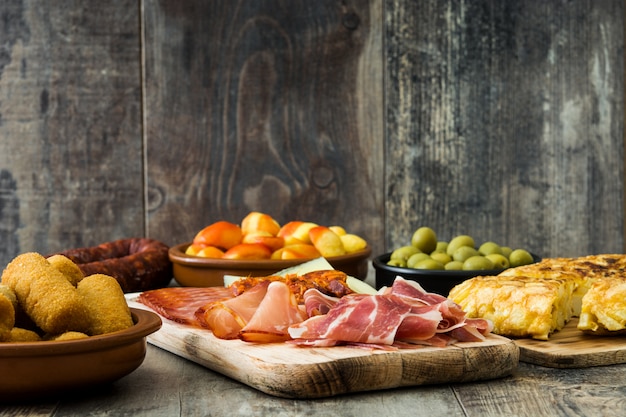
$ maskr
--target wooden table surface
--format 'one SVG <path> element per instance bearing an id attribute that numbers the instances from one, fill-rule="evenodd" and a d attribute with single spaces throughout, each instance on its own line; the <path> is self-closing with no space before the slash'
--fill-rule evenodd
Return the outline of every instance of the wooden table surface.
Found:
<path id="1" fill-rule="evenodd" d="M 622 365 L 576 369 L 555 369 L 521 363 L 512 376 L 484 382 L 419 387 L 362 393 L 316 400 L 290 400 L 270 396 L 149 344 L 146 359 L 136 371 L 108 386 L 82 393 L 73 397 L 42 402 L 7 404 L 0 406 L 0 416 L 168 416 L 359 416 L 449 416 L 623 416 L 626 409 L 626 365 Z"/>

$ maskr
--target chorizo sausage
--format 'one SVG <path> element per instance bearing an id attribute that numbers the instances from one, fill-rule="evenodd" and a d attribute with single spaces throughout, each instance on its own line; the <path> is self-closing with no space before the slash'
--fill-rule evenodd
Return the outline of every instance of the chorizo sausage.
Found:
<path id="1" fill-rule="evenodd" d="M 147 238 L 129 238 L 108 242 L 92 247 L 71 249 L 57 253 L 65 256 L 76 263 L 85 276 L 96 274 L 104 274 L 114 277 L 119 283 L 125 293 L 143 291 L 167 286 L 173 277 L 172 264 L 169 258 L 169 247 L 160 241 Z"/>

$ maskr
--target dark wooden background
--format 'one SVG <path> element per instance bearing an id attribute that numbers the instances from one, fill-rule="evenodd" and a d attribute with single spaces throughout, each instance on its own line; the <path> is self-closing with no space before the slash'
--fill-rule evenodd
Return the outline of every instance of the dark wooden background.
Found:
<path id="1" fill-rule="evenodd" d="M 429 225 L 445 240 L 460 232 L 529 249 L 543 256 L 571 256 L 624 250 L 624 2 L 620 0 L 537 0 L 515 1 L 473 0 L 238 1 L 164 0 L 43 1 L 3 0 L 0 7 L 0 264 L 27 250 L 45 253 L 127 237 L 150 236 L 172 245 L 190 240 L 197 230 L 216 220 L 238 221 L 251 210 L 265 211 L 281 222 L 298 219 L 340 225 L 367 238 L 376 254 L 406 243 L 417 226 Z"/>

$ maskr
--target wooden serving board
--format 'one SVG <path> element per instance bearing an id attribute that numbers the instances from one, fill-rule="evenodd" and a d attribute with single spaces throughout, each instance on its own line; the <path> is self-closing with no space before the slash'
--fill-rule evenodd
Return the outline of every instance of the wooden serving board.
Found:
<path id="1" fill-rule="evenodd" d="M 252 344 L 237 340 L 223 340 L 217 338 L 208 330 L 182 325 L 163 318 L 163 324 L 160 330 L 148 336 L 148 342 L 172 353 L 190 360 L 270 395 L 298 399 L 330 397 L 341 394 L 409 386 L 493 379 L 510 375 L 517 366 L 519 359 L 519 349 L 512 340 L 494 335 L 490 336 L 487 341 L 479 343 L 464 343 L 444 348 L 425 347 L 387 351 L 364 349 L 347 347 L 305 348 L 283 343 L 261 344 Z M 128 303 L 131 307 L 149 309 L 130 298 Z"/>
<path id="2" fill-rule="evenodd" d="M 548 341 L 544 341 L 529 339 L 519 339 L 514 341 L 520 347 L 520 361 L 553 368 L 578 368 L 626 363 L 626 336 L 599 336 L 587 335 L 577 329 L 578 319 L 572 319 L 563 329 L 551 335 Z"/>

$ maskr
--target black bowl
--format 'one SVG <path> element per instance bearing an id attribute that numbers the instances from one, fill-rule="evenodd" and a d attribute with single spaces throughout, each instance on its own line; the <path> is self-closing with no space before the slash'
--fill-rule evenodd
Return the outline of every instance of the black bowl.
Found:
<path id="1" fill-rule="evenodd" d="M 397 276 L 418 282 L 426 291 L 448 296 L 449 292 L 453 287 L 470 278 L 478 276 L 486 276 L 497 275 L 505 270 L 503 269 L 463 271 L 428 270 L 398 267 L 387 265 L 391 255 L 391 252 L 375 257 L 372 262 L 374 267 L 376 280 L 375 284 L 377 289 L 379 289 L 384 286 L 391 286 Z M 537 255 L 531 254 L 535 263 L 541 260 Z"/>

